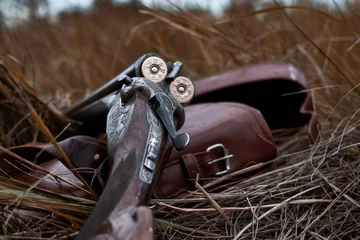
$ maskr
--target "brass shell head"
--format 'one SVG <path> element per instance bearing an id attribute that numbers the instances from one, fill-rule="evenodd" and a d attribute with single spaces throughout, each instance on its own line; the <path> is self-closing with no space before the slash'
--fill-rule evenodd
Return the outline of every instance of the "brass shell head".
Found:
<path id="1" fill-rule="evenodd" d="M 195 88 L 193 82 L 188 78 L 183 76 L 179 76 L 172 81 L 170 85 L 170 92 L 181 104 L 188 103 L 193 97 L 195 92 Z"/>
<path id="2" fill-rule="evenodd" d="M 145 59 L 141 66 L 141 71 L 144 77 L 145 78 L 152 81 L 156 83 L 162 82 L 166 77 L 168 72 L 167 66 L 165 61 L 161 58 L 152 56 Z"/>

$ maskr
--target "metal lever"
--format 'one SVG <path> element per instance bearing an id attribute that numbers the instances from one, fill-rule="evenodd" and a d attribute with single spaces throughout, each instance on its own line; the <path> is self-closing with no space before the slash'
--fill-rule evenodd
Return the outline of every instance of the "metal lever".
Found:
<path id="1" fill-rule="evenodd" d="M 175 148 L 179 151 L 183 150 L 188 144 L 190 140 L 190 136 L 186 133 L 180 134 L 176 134 L 176 132 L 173 121 L 173 113 L 171 100 L 165 95 L 161 93 L 156 93 L 149 101 L 153 104 L 156 109 L 156 112 L 166 129 L 170 136 Z"/>
<path id="2" fill-rule="evenodd" d="M 176 62 L 172 64 L 171 70 L 167 77 L 168 79 L 173 80 L 174 80 L 174 79 L 180 72 L 183 66 L 183 64 L 181 62 L 177 61 Z"/>

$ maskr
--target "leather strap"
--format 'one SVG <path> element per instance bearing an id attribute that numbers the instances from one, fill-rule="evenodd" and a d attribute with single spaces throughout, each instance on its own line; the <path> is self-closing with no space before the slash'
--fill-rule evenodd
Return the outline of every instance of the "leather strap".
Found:
<path id="1" fill-rule="evenodd" d="M 219 149 L 213 149 L 215 150 L 199 152 L 194 154 L 186 154 L 180 157 L 180 160 L 184 165 L 186 169 L 186 174 L 189 180 L 195 180 L 198 173 L 200 180 L 211 177 L 214 177 L 216 173 L 222 171 L 225 167 L 222 161 L 221 162 L 210 164 L 209 163 L 214 160 L 224 157 L 224 153 Z"/>
<path id="2" fill-rule="evenodd" d="M 224 169 L 224 162 L 219 162 L 209 165 L 207 164 L 212 160 L 223 157 L 223 153 L 219 147 L 210 151 L 204 151 L 192 154 L 192 153 L 183 155 L 174 162 L 165 168 L 157 186 L 156 197 L 169 197 L 168 193 L 171 192 L 173 197 L 187 189 L 193 189 L 195 180 L 198 173 L 200 174 L 200 181 L 215 176 L 216 173 Z M 65 140 L 59 143 L 62 148 L 67 155 L 73 162 L 76 167 L 83 168 L 97 168 L 100 162 L 106 158 L 106 151 L 104 147 L 103 142 L 94 140 L 90 138 L 82 136 L 77 136 Z M 68 169 L 64 164 L 63 159 L 52 145 L 32 145 L 10 148 L 10 150 L 18 155 L 37 163 L 42 167 L 47 169 L 47 170 L 71 180 L 75 182 L 76 178 Z M 20 167 L 21 165 L 17 160 L 6 153 L 2 152 L 0 155 L 0 165 L 2 170 L 6 170 L 6 173 L 18 179 L 31 185 L 38 180 L 38 177 L 44 177 L 35 170 L 31 170 L 24 169 L 20 172 L 15 166 Z M 65 183 L 60 183 L 46 178 L 37 186 L 43 189 L 65 194 L 79 196 L 83 196 L 83 193 Z M 98 154 L 102 156 L 100 160 L 94 162 L 94 156 Z M 27 171 L 31 171 L 28 173 L 22 173 Z"/>
<path id="3" fill-rule="evenodd" d="M 224 161 L 219 161 L 211 164 L 211 161 L 222 158 L 224 157 L 224 153 L 220 148 L 216 148 L 210 151 L 206 151 L 198 152 L 193 154 L 191 153 L 180 156 L 179 158 L 171 164 L 166 166 L 161 177 L 160 178 L 155 192 L 154 197 L 159 198 L 170 198 L 174 197 L 187 190 L 193 190 L 195 187 L 195 181 L 198 173 L 199 175 L 199 181 L 200 183 L 205 180 L 214 177 L 216 177 L 216 173 L 218 173 L 226 168 Z"/>

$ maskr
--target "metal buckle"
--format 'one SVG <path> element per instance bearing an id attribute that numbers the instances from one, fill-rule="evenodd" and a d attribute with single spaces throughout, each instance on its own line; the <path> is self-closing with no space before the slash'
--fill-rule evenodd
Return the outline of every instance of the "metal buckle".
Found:
<path id="1" fill-rule="evenodd" d="M 222 175 L 230 171 L 230 158 L 233 157 L 233 154 L 229 154 L 227 149 L 225 148 L 223 144 L 214 144 L 206 149 L 207 152 L 209 152 L 213 150 L 213 149 L 220 148 L 222 149 L 223 153 L 224 156 L 210 161 L 206 164 L 209 165 L 211 165 L 217 162 L 221 161 L 225 161 L 225 170 L 215 173 L 216 176 Z"/>

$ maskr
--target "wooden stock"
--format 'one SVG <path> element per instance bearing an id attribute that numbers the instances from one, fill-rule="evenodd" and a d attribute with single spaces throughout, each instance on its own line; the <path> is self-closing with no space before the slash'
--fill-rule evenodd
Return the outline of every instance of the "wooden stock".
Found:
<path id="1" fill-rule="evenodd" d="M 116 239 L 126 239 L 131 232 L 127 232 L 126 236 L 118 236 L 122 232 L 118 230 L 130 226 L 136 226 L 137 229 L 148 229 L 150 236 L 154 235 L 153 226 L 138 226 L 144 224 L 144 218 L 137 215 L 139 213 L 149 217 L 149 212 L 139 207 L 148 205 L 153 193 L 156 182 L 162 170 L 165 159 L 169 158 L 172 149 L 172 145 L 168 139 L 168 135 L 163 126 L 154 112 L 149 106 L 147 98 L 142 94 L 138 92 L 123 106 L 119 105 L 114 105 L 109 113 L 107 130 L 108 136 L 108 151 L 110 171 L 110 175 L 105 188 L 96 206 L 85 224 L 78 235 L 76 239 L 88 239 L 92 237 L 97 238 L 101 236 L 112 236 Z M 155 156 L 151 154 L 151 158 L 155 158 L 155 167 L 152 174 L 152 179 L 150 183 L 146 177 L 146 171 L 151 172 L 148 168 L 144 167 L 144 161 L 149 154 L 150 150 Z M 152 219 L 145 222 L 152 225 Z M 134 215 L 130 211 L 138 213 Z M 136 229 L 135 233 L 139 233 Z"/>

